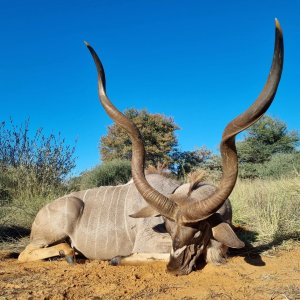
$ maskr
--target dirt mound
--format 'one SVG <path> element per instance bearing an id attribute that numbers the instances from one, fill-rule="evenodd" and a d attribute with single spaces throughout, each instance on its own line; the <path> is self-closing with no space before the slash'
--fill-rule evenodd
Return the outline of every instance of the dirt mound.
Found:
<path id="1" fill-rule="evenodd" d="M 177 277 L 166 273 L 164 263 L 154 263 L 138 266 L 122 266 L 114 267 L 105 262 L 97 261 L 81 260 L 74 266 L 70 266 L 63 260 L 26 263 L 21 264 L 16 259 L 16 255 L 7 251 L 0 251 L 0 299 L 132 299 L 180 299 L 184 300 L 201 299 L 255 299 L 300 299 L 300 246 L 288 250 L 282 250 L 271 255 L 263 256 L 254 255 L 242 257 L 229 257 L 227 264 L 220 266 L 207 265 L 202 269 L 185 276 Z"/>

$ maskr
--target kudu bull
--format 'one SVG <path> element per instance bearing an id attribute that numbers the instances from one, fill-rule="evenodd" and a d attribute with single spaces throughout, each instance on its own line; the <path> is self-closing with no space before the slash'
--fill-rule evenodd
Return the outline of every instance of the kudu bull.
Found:
<path id="1" fill-rule="evenodd" d="M 274 56 L 269 76 L 265 85 L 257 100 L 242 114 L 237 117 L 227 125 L 224 131 L 220 146 L 223 168 L 223 175 L 218 187 L 197 181 L 181 185 L 176 181 L 159 174 L 144 175 L 145 150 L 141 136 L 135 125 L 113 106 L 106 94 L 104 69 L 96 53 L 90 45 L 86 44 L 95 62 L 98 74 L 98 90 L 101 103 L 110 117 L 129 134 L 132 142 L 132 181 L 124 185 L 114 186 L 104 186 L 84 191 L 75 192 L 49 203 L 39 211 L 32 226 L 30 243 L 19 257 L 19 261 L 28 261 L 56 256 L 63 253 L 71 263 L 74 249 L 90 259 L 110 260 L 115 264 L 133 260 L 146 259 L 168 259 L 167 270 L 175 274 L 188 274 L 193 270 L 200 255 L 207 261 L 218 264 L 223 262 L 228 247 L 242 248 L 245 244 L 237 238 L 231 227 L 231 208 L 228 198 L 236 183 L 238 168 L 238 163 L 234 137 L 257 121 L 266 111 L 273 101 L 280 80 L 283 64 L 283 42 L 282 31 L 279 23 L 276 19 Z M 160 232 L 163 225 L 166 232 Z"/>

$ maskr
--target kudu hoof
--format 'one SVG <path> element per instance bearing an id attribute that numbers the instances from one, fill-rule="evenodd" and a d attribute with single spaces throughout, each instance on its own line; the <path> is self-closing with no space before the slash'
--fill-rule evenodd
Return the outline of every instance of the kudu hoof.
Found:
<path id="1" fill-rule="evenodd" d="M 73 255 L 65 255 L 65 252 L 62 250 L 60 250 L 59 253 L 61 257 L 64 257 L 68 264 L 73 265 L 76 263 L 75 256 Z"/>
<path id="2" fill-rule="evenodd" d="M 117 256 L 113 258 L 109 261 L 109 265 L 116 266 L 120 265 L 122 257 L 121 256 Z"/>

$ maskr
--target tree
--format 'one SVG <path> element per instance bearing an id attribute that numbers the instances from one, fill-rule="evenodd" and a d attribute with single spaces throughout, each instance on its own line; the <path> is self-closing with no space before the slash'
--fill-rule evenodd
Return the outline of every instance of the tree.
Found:
<path id="1" fill-rule="evenodd" d="M 142 134 L 146 151 L 146 165 L 156 165 L 159 163 L 163 163 L 170 164 L 172 161 L 171 154 L 177 145 L 177 140 L 175 134 L 175 130 L 180 129 L 171 118 L 158 114 L 151 114 L 144 110 L 127 109 L 124 113 L 126 116 L 134 122 Z M 129 160 L 131 159 L 132 151 L 131 142 L 126 132 L 116 124 L 114 124 L 108 127 L 108 132 L 106 136 L 101 137 L 100 144 L 100 151 L 103 162 L 110 161 L 114 159 L 124 159 Z"/>
<path id="2" fill-rule="evenodd" d="M 280 153 L 293 153 L 297 151 L 297 146 L 300 140 L 299 132 L 295 131 L 288 131 L 287 126 L 283 121 L 268 116 L 264 116 L 247 130 L 245 139 L 242 141 L 237 143 L 238 156 L 241 164 L 251 164 L 258 163 L 260 164 L 270 160 L 272 155 Z"/>
<path id="3" fill-rule="evenodd" d="M 213 159 L 213 157 L 212 152 L 205 147 L 204 146 L 200 148 L 193 151 L 184 151 L 182 152 L 177 150 L 172 154 L 173 162 L 171 169 L 179 178 L 184 177 L 189 173 L 197 168 L 210 169 L 210 163 Z"/>

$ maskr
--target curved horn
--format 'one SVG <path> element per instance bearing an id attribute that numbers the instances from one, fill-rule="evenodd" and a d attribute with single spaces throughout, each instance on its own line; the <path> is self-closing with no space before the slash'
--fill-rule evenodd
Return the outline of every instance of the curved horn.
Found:
<path id="1" fill-rule="evenodd" d="M 206 199 L 201 201 L 194 201 L 190 204 L 183 207 L 180 212 L 181 216 L 180 217 L 181 222 L 193 222 L 205 219 L 220 208 L 224 202 L 230 195 L 235 185 L 238 172 L 238 161 L 235 143 L 235 136 L 242 131 L 246 129 L 258 120 L 264 114 L 271 104 L 275 96 L 281 76 L 283 65 L 283 54 L 284 56 L 282 29 L 277 19 L 275 19 L 276 26 L 275 33 L 275 45 L 272 66 L 266 83 L 261 93 L 255 102 L 243 113 L 237 117 L 227 125 L 223 133 L 220 148 L 223 166 L 223 175 L 219 185 L 215 193 Z"/>
<path id="2" fill-rule="evenodd" d="M 276 24 L 275 49 L 270 73 L 267 81 L 260 95 L 250 108 L 236 118 L 227 125 L 224 131 L 220 147 L 223 165 L 223 175 L 220 184 L 215 193 L 206 199 L 201 201 L 187 201 L 188 204 L 179 208 L 176 203 L 172 200 L 173 195 L 168 198 L 161 194 L 150 186 L 145 177 L 144 172 L 144 166 L 145 152 L 143 143 L 139 132 L 135 125 L 114 107 L 106 95 L 105 86 L 105 76 L 103 67 L 97 55 L 91 46 L 87 42 L 86 44 L 92 55 L 96 65 L 98 74 L 98 88 L 100 100 L 106 111 L 113 120 L 119 125 L 126 130 L 130 137 L 132 142 L 132 173 L 135 184 L 137 188 L 147 202 L 157 210 L 161 214 L 173 220 L 183 223 L 195 222 L 207 218 L 221 207 L 232 191 L 237 179 L 238 163 L 235 142 L 235 136 L 240 132 L 246 129 L 258 120 L 268 108 L 271 104 L 275 96 L 281 75 L 283 63 L 283 40 L 281 26 L 276 18 Z"/>
<path id="3" fill-rule="evenodd" d="M 139 131 L 135 125 L 112 104 L 106 94 L 105 79 L 105 73 L 101 61 L 92 47 L 86 42 L 85 42 L 94 60 L 97 69 L 98 77 L 98 91 L 100 100 L 108 115 L 120 126 L 128 133 L 132 142 L 132 160 L 131 165 L 134 182 L 138 190 L 147 202 L 157 210 L 161 214 L 173 220 L 174 220 L 178 210 L 178 208 L 175 202 L 161 194 L 150 186 L 145 177 L 144 170 L 145 151 L 143 142 Z"/>

